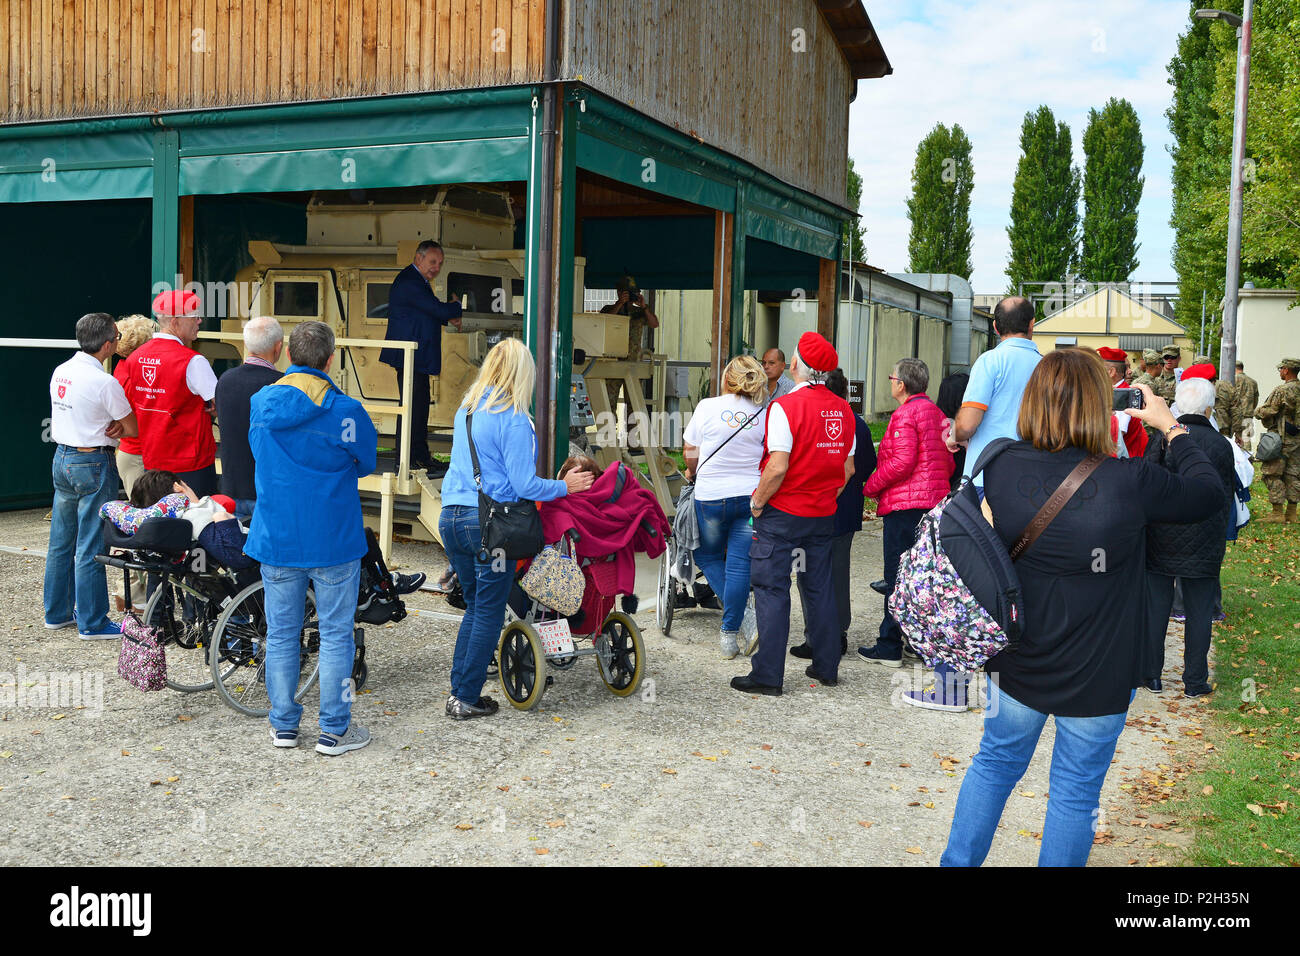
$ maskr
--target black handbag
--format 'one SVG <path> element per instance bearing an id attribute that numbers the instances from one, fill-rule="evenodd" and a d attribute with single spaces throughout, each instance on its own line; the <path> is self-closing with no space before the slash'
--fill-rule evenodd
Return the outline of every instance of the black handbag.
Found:
<path id="1" fill-rule="evenodd" d="M 475 483 L 478 491 L 481 544 L 479 560 L 486 562 L 501 557 L 511 561 L 535 557 L 544 546 L 541 518 L 535 502 L 524 500 L 498 503 L 483 492 L 479 460 L 472 434 L 472 414 L 466 413 L 466 430 L 473 466 Z"/>

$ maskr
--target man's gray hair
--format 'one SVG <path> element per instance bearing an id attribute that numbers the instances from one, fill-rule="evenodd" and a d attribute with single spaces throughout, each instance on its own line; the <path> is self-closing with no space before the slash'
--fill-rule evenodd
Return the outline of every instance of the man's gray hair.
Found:
<path id="1" fill-rule="evenodd" d="M 1200 378 L 1182 379 L 1177 385 L 1175 391 L 1175 403 L 1182 414 L 1190 414 L 1201 415 L 1214 406 L 1216 397 L 1215 388 L 1208 380 Z M 1227 423 L 1220 423 L 1220 425 L 1226 427 Z"/>
<path id="2" fill-rule="evenodd" d="M 443 252 L 443 248 L 439 242 L 431 239 L 422 240 L 417 246 L 415 254 L 420 255 L 424 254 L 432 250 Z"/>
<path id="3" fill-rule="evenodd" d="M 269 316 L 258 316 L 249 320 L 243 328 L 243 340 L 247 351 L 252 354 L 263 355 L 271 353 L 277 343 L 283 341 L 283 331 L 276 319 Z"/>
<path id="4" fill-rule="evenodd" d="M 322 371 L 335 350 L 335 339 L 333 331 L 324 323 L 316 321 L 307 321 L 299 324 L 291 333 L 288 346 L 290 355 L 290 360 L 293 364 L 305 366 Z"/>
<path id="5" fill-rule="evenodd" d="M 791 365 L 796 375 L 800 375 L 809 383 L 818 385 L 825 384 L 829 371 L 815 370 L 807 365 L 796 348 L 793 353 Z"/>
<path id="6" fill-rule="evenodd" d="M 930 377 L 928 367 L 923 360 L 913 357 L 908 357 L 899 360 L 895 368 L 896 377 L 902 382 L 908 395 L 914 395 L 923 393 L 927 391 Z"/>
<path id="7" fill-rule="evenodd" d="M 116 323 L 110 315 L 101 312 L 83 315 L 76 323 L 75 333 L 80 349 L 89 354 L 96 354 L 110 341 L 116 339 L 117 333 Z"/>

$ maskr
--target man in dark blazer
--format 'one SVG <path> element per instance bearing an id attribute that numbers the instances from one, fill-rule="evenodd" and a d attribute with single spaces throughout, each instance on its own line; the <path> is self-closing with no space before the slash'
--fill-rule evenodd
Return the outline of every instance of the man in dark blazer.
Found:
<path id="1" fill-rule="evenodd" d="M 413 262 L 398 274 L 390 287 L 386 340 L 414 341 L 418 343 L 413 360 L 412 413 L 405 425 L 411 435 L 411 468 L 427 468 L 430 477 L 441 477 L 447 467 L 433 460 L 428 447 L 427 434 L 430 399 L 430 376 L 440 375 L 441 366 L 441 326 L 451 323 L 459 329 L 462 308 L 457 295 L 451 295 L 445 304 L 433 292 L 431 284 L 441 269 L 444 259 L 442 247 L 437 241 L 425 240 L 418 244 Z M 404 351 L 397 349 L 383 349 L 380 356 L 380 361 L 391 366 L 396 370 L 400 397 Z"/>
<path id="2" fill-rule="evenodd" d="M 245 360 L 242 364 L 224 372 L 218 381 L 215 396 L 217 418 L 221 431 L 219 451 L 222 468 L 219 485 L 221 493 L 235 500 L 237 518 L 250 519 L 256 502 L 255 464 L 249 444 L 250 409 L 252 396 L 263 387 L 279 380 L 283 373 L 276 367 L 283 349 L 283 330 L 273 317 L 258 316 L 249 320 L 244 327 Z"/>

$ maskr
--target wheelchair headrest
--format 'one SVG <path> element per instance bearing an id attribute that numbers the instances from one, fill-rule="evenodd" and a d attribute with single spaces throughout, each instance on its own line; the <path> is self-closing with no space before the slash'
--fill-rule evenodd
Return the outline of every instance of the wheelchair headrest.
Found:
<path id="1" fill-rule="evenodd" d="M 134 550 L 143 550 L 172 555 L 184 554 L 190 549 L 192 538 L 192 524 L 183 518 L 159 517 L 145 520 L 134 535 L 128 535 L 104 518 L 104 542 L 107 547 Z"/>

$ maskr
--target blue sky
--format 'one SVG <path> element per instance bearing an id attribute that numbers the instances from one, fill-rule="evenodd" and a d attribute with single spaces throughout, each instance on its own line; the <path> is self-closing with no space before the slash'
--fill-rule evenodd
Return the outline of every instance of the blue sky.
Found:
<path id="1" fill-rule="evenodd" d="M 1187 21 L 1188 2 L 1181 0 L 863 0 L 893 66 L 891 77 L 859 81 L 858 95 L 850 110 L 849 153 L 864 181 L 861 211 L 867 231 L 868 262 L 891 271 L 906 271 L 909 224 L 906 209 L 916 145 L 936 123 L 960 124 L 972 141 L 975 183 L 972 199 L 974 292 L 995 294 L 1006 289 L 1007 223 L 1024 113 L 1045 104 L 1070 127 L 1078 166 L 1083 167 L 1082 137 L 1090 107 L 1100 108 L 1111 95 L 1130 100 L 1143 125 L 1145 186 L 1139 210 L 1139 264 L 1134 281 L 1167 281 L 1175 279 L 1171 261 L 1169 132 L 1164 114 L 1171 97 L 1166 68 Z"/>

